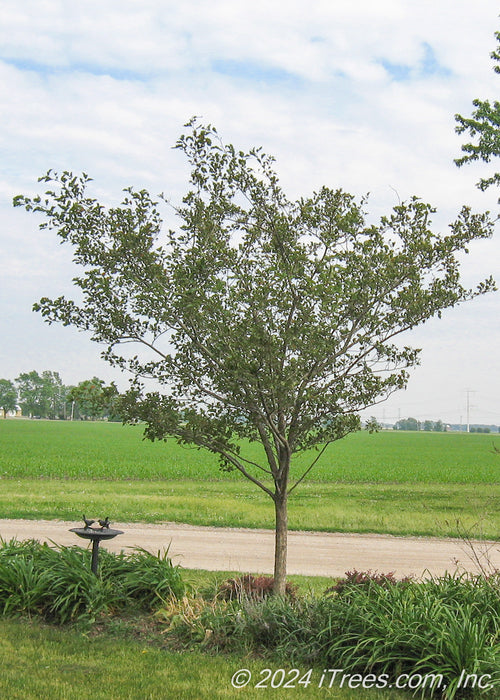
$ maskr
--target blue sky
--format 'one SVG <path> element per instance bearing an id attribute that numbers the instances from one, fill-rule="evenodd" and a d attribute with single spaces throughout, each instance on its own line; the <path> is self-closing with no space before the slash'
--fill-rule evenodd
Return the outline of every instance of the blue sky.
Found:
<path id="1" fill-rule="evenodd" d="M 424 42 L 421 46 L 422 54 L 421 58 L 414 64 L 402 64 L 392 63 L 385 59 L 381 59 L 380 63 L 392 79 L 398 82 L 403 82 L 417 80 L 424 80 L 434 76 L 451 77 L 452 73 L 451 69 L 439 63 L 434 50 L 428 43 Z"/>
<path id="2" fill-rule="evenodd" d="M 452 160 L 459 155 L 460 139 L 454 132 L 454 113 L 469 114 L 474 97 L 496 99 L 500 83 L 488 54 L 495 48 L 494 32 L 500 28 L 497 1 L 485 0 L 478 6 L 466 0 L 387 0 L 346 3 L 290 1 L 284 13 L 282 4 L 261 0 L 177 2 L 154 0 L 112 2 L 45 0 L 3 0 L 0 30 L 0 150 L 0 338 L 1 377 L 12 378 L 30 369 L 59 371 L 65 383 L 75 383 L 95 374 L 109 380 L 118 377 L 99 357 L 100 349 L 74 330 L 45 325 L 30 307 L 40 297 L 71 293 L 71 257 L 49 232 L 39 232 L 35 218 L 11 207 L 14 194 L 38 192 L 36 179 L 50 168 L 88 172 L 94 179 L 95 194 L 114 204 L 128 185 L 181 198 L 189 174 L 179 152 L 171 150 L 184 125 L 194 113 L 215 124 L 224 139 L 244 149 L 259 146 L 276 157 L 276 168 L 290 197 L 305 195 L 323 185 L 341 187 L 358 196 L 370 193 L 368 208 L 374 220 L 414 194 L 437 206 L 436 228 L 445 228 L 465 202 L 477 209 L 498 209 L 496 192 L 479 193 L 473 185 L 485 169 L 456 169 Z M 453 310 L 403 339 L 423 349 L 422 362 L 406 390 L 371 412 L 386 420 L 408 415 L 458 422 L 465 412 L 465 388 L 474 389 L 472 419 L 500 424 L 500 381 L 497 363 L 500 342 L 498 293 Z M 500 247 L 498 233 L 493 240 L 473 246 L 463 268 L 465 282 L 472 285 L 490 273 L 500 278 Z"/>

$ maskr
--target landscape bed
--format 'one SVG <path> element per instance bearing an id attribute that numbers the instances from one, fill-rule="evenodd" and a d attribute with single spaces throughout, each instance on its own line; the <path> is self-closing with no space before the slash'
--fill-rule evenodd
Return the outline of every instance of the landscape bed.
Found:
<path id="1" fill-rule="evenodd" d="M 13 540 L 0 543 L 0 650 L 3 670 L 0 687 L 5 698 L 21 697 L 20 677 L 25 680 L 23 697 L 79 698 L 71 686 L 85 687 L 88 697 L 106 697 L 101 693 L 107 688 L 110 697 L 201 698 L 210 687 L 213 697 L 237 697 L 233 685 L 243 688 L 245 697 L 255 697 L 254 692 L 286 692 L 286 696 L 327 697 L 357 700 L 395 697 L 391 688 L 418 690 L 420 696 L 454 700 L 465 696 L 494 698 L 500 685 L 500 574 L 454 574 L 423 581 L 370 572 L 351 572 L 339 580 L 330 579 L 325 590 L 324 581 L 297 576 L 282 598 L 271 595 L 273 579 L 263 576 L 233 576 L 217 579 L 210 573 L 185 573 L 164 554 L 155 555 L 139 549 L 126 554 L 104 553 L 97 577 L 90 570 L 90 552 L 78 546 L 67 547 Z M 165 674 L 171 665 L 185 667 L 184 678 L 174 672 Z M 481 692 L 475 685 L 463 680 L 481 678 Z M 23 626 L 10 622 L 21 615 Z M 218 687 L 214 680 L 215 668 L 218 672 Z M 127 669 L 136 671 L 132 679 Z M 197 666 L 189 669 L 189 660 Z"/>

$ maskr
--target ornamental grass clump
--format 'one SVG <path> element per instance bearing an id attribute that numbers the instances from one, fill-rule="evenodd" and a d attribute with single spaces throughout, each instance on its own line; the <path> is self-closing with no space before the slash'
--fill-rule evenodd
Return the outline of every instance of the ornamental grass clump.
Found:
<path id="1" fill-rule="evenodd" d="M 141 606 L 149 610 L 153 610 L 170 598 L 179 598 L 183 596 L 185 589 L 180 567 L 172 564 L 171 560 L 168 556 L 168 548 L 164 553 L 159 552 L 155 555 L 142 548 L 136 548 L 125 559 L 123 581 L 124 594 L 130 599 L 137 601 Z"/>
<path id="2" fill-rule="evenodd" d="M 90 552 L 79 547 L 54 547 L 31 540 L 24 542 L 11 541 L 0 544 L 0 608 L 4 615 L 18 614 L 39 615 L 56 622 L 63 623 L 82 618 L 93 619 L 99 614 L 109 609 L 113 603 L 118 603 L 118 597 L 110 583 L 92 574 L 90 570 Z"/>
<path id="3" fill-rule="evenodd" d="M 165 627 L 163 633 L 168 646 L 177 649 L 196 649 L 212 653 L 244 653 L 252 651 L 251 645 L 247 644 L 244 629 L 244 623 L 240 604 L 235 601 L 222 601 L 215 599 L 208 601 L 192 595 L 186 595 L 178 600 L 173 599 L 157 611 L 155 616 Z"/>
<path id="4" fill-rule="evenodd" d="M 31 559 L 17 558 L 13 557 L 7 561 L 3 559 L 0 566 L 0 609 L 4 615 L 20 613 L 30 616 L 34 614 L 41 614 L 44 608 L 47 592 L 50 587 L 50 572 L 39 569 Z"/>

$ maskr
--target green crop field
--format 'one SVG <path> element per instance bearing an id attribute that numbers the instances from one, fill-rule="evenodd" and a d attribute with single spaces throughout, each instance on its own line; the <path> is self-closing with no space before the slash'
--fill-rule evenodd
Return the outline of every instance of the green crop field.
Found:
<path id="1" fill-rule="evenodd" d="M 142 428 L 103 422 L 77 422 L 2 420 L 0 424 L 0 517 L 80 519 L 82 512 L 108 514 L 116 521 L 175 521 L 203 525 L 273 528 L 273 507 L 270 498 L 238 473 L 220 473 L 215 456 L 205 451 L 180 447 L 173 441 L 158 444 L 142 440 Z M 453 536 L 464 529 L 474 535 L 500 539 L 500 456 L 493 448 L 500 448 L 499 435 L 384 431 L 377 434 L 357 433 L 331 445 L 305 482 L 293 492 L 289 505 L 289 524 L 292 529 Z M 316 453 L 300 456 L 293 471 L 298 476 Z M 244 445 L 245 455 L 255 460 L 263 457 L 257 445 Z"/>
<path id="2" fill-rule="evenodd" d="M 1 420 L 0 425 L 0 477 L 41 478 L 175 480 L 241 480 L 239 473 L 221 474 L 218 469 L 216 456 L 206 451 L 178 446 L 174 441 L 155 443 L 142 440 L 141 426 L 123 426 L 119 423 L 16 420 Z M 430 483 L 483 484 L 500 483 L 500 460 L 492 445 L 500 446 L 500 435 L 384 431 L 377 434 L 362 432 L 351 435 L 331 445 L 310 475 L 309 481 L 351 483 L 362 482 L 385 483 Z M 263 454 L 258 445 L 246 445 L 243 454 L 264 464 Z M 294 471 L 297 475 L 317 454 L 313 452 L 297 457 Z"/>

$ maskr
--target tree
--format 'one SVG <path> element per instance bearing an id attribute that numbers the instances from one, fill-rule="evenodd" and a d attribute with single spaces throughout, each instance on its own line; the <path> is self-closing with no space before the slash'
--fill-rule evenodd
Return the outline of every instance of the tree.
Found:
<path id="1" fill-rule="evenodd" d="M 44 391 L 44 383 L 42 377 L 34 370 L 26 373 L 22 373 L 15 379 L 18 389 L 20 403 L 23 415 L 34 416 L 45 416 L 47 409 L 47 398 Z"/>
<path id="2" fill-rule="evenodd" d="M 3 412 L 3 417 L 6 418 L 9 411 L 15 411 L 17 407 L 17 391 L 13 382 L 6 379 L 0 379 L 0 407 Z"/>
<path id="3" fill-rule="evenodd" d="M 42 372 L 43 391 L 46 403 L 46 409 L 44 415 L 51 419 L 64 417 L 65 412 L 67 389 L 64 385 L 58 372 L 55 372 L 46 370 Z"/>
<path id="4" fill-rule="evenodd" d="M 450 307 L 495 288 L 491 278 L 468 290 L 460 284 L 458 255 L 472 240 L 491 236 L 492 225 L 486 215 L 476 215 L 464 207 L 446 235 L 431 232 L 432 207 L 416 198 L 399 205 L 377 225 L 366 223 L 365 201 L 325 187 L 298 202 L 287 199 L 269 158 L 258 148 L 246 153 L 222 142 L 214 128 L 191 121 L 176 144 L 191 164 L 190 188 L 175 212 L 181 221 L 178 230 L 162 231 L 159 206 L 145 190 L 127 189 L 122 205 L 107 209 L 87 193 L 90 177 L 48 172 L 41 180 L 50 187 L 43 196 L 15 198 L 14 204 L 44 215 L 41 227 L 52 229 L 74 248 L 74 261 L 84 269 L 74 280 L 83 300 L 42 298 L 34 307 L 48 323 L 58 322 L 91 332 L 94 341 L 104 344 L 103 357 L 113 365 L 131 371 L 135 377 L 121 404 L 126 421 L 144 421 L 146 438 L 173 439 L 218 453 L 222 469 L 236 469 L 272 499 L 275 511 L 275 592 L 285 591 L 288 498 L 313 468 L 329 444 L 360 428 L 358 412 L 406 386 L 410 368 L 418 363 L 419 350 L 395 345 L 395 337 Z M 299 473 L 294 456 L 316 450 L 307 468 Z M 254 460 L 245 448 L 249 441 L 262 445 L 262 459 Z M 145 391 L 143 378 L 154 380 L 163 391 Z M 130 342 L 143 348 L 141 356 L 125 352 Z"/>
<path id="5" fill-rule="evenodd" d="M 76 402 L 78 413 L 82 416 L 93 420 L 113 414 L 114 401 L 118 394 L 117 386 L 113 383 L 106 387 L 104 381 L 96 377 L 92 379 L 80 382 L 77 387 L 72 387 L 68 393 L 67 398 L 69 402 Z"/>
<path id="6" fill-rule="evenodd" d="M 477 141 L 461 145 L 461 150 L 466 154 L 454 161 L 459 168 L 466 163 L 481 160 L 489 164 L 491 159 L 500 156 L 500 103 L 496 100 L 492 103 L 487 100 L 474 99 L 473 104 L 475 109 L 469 119 L 457 114 L 455 118 L 458 123 L 455 131 L 460 134 L 467 132 L 472 139 Z M 500 185 L 500 173 L 495 173 L 489 177 L 480 179 L 477 185 L 483 191 L 492 185 Z M 497 64 L 493 66 L 495 72 L 500 73 L 500 50 L 491 52 L 491 56 Z M 496 39 L 500 44 L 500 32 L 495 32 Z"/>
<path id="7" fill-rule="evenodd" d="M 421 426 L 420 421 L 412 417 L 407 418 L 399 420 L 396 424 L 396 429 L 401 430 L 415 431 L 419 431 Z"/>
<path id="8" fill-rule="evenodd" d="M 54 418 L 60 417 L 64 413 L 64 409 L 66 398 L 66 391 L 58 372 L 54 372 L 46 370 L 40 375 L 36 370 L 30 372 L 21 374 L 15 380 L 18 387 L 20 404 L 24 415 Z"/>

